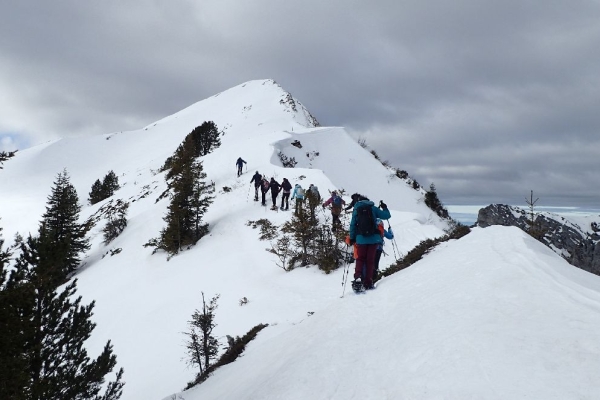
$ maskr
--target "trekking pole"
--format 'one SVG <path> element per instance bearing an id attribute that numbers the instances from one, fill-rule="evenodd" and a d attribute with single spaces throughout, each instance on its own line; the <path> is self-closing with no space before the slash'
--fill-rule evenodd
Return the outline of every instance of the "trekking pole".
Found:
<path id="1" fill-rule="evenodd" d="M 401 254 L 397 244 L 396 242 L 395 235 L 394 238 L 392 240 L 392 249 L 393 247 L 394 256 L 396 260 L 396 262 L 398 262 Z M 391 226 L 388 219 L 388 230 L 391 229 Z"/>
<path id="2" fill-rule="evenodd" d="M 342 282 L 343 290 L 341 298 L 343 298 L 345 294 L 345 288 L 346 286 L 349 269 L 351 262 L 348 261 L 349 257 L 348 245 L 346 243 L 346 256 L 347 258 L 344 272 L 342 276 Z"/>

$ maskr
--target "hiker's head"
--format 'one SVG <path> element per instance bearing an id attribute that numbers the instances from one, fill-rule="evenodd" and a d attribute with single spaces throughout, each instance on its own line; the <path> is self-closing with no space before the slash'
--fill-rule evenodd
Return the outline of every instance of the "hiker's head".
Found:
<path id="1" fill-rule="evenodd" d="M 335 190 L 331 192 L 332 196 L 336 196 L 337 194 L 337 193 Z"/>
<path id="2" fill-rule="evenodd" d="M 257 173 L 255 174 L 260 175 L 258 171 L 255 172 Z"/>

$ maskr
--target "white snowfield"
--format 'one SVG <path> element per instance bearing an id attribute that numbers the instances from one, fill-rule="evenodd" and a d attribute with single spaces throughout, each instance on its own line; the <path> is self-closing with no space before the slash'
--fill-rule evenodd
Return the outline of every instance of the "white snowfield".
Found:
<path id="1" fill-rule="evenodd" d="M 275 256 L 266 251 L 270 246 L 246 222 L 266 217 L 278 226 L 291 217 L 291 212 L 272 211 L 254 202 L 250 179 L 255 171 L 307 187 L 313 182 L 325 197 L 331 189 L 344 189 L 348 195 L 358 192 L 389 205 L 398 249 L 404 254 L 424 239 L 442 236 L 447 225 L 423 204 L 423 192 L 413 190 L 339 128 L 314 127 L 308 111 L 272 80 L 259 80 L 237 86 L 139 130 L 92 137 L 64 139 L 20 151 L 0 170 L 0 222 L 8 243 L 16 233 L 35 233 L 55 176 L 66 167 L 79 194 L 84 220 L 113 198 L 130 201 L 127 229 L 107 247 L 102 242 L 103 221 L 91 231 L 91 248 L 78 275 L 78 293 L 87 302 L 96 301 L 94 320 L 98 325 L 86 345 L 92 357 L 100 352 L 107 340 L 112 340 L 119 367 L 125 368 L 124 400 L 170 398 L 199 399 L 596 399 L 600 390 L 600 313 L 599 278 L 575 268 L 515 228 L 479 229 L 460 240 L 444 245 L 408 269 L 382 280 L 375 291 L 355 296 L 347 285 L 345 297 L 341 299 L 343 268 L 326 276 L 314 266 L 286 272 L 277 266 Z M 224 132 L 221 147 L 203 158 L 205 171 L 217 189 L 215 200 L 204 217 L 211 231 L 192 248 L 167 261 L 165 253 L 154 254 L 142 245 L 160 233 L 168 200 L 155 201 L 166 188 L 163 174 L 155 173 L 191 130 L 210 119 Z M 197 372 L 187 367 L 183 333 L 194 310 L 201 307 L 202 291 L 208 299 L 220 293 L 215 332 L 225 345 L 225 335 L 242 336 L 258 323 L 269 323 L 235 363 L 221 368 L 203 384 L 187 392 L 178 393 Z M 122 188 L 111 198 L 90 207 L 86 201 L 93 182 L 111 170 L 115 170 Z M 396 256 L 388 240 L 380 267 L 392 265 Z M 297 160 L 296 168 L 283 168 L 277 155 L 279 151 Z M 235 161 L 240 156 L 248 162 L 245 175 L 236 178 Z M 330 212 L 320 209 L 319 216 L 326 221 Z M 109 251 L 119 248 L 123 251 L 111 257 Z M 291 146 L 298 139 L 303 148 Z M 250 302 L 239 306 L 243 296 Z"/>

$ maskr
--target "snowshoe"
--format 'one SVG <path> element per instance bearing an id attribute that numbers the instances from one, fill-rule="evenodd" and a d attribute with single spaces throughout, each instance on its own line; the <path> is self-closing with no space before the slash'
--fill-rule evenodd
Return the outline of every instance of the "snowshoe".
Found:
<path id="1" fill-rule="evenodd" d="M 274 211 L 278 210 L 278 207 L 277 206 L 273 206 L 272 205 L 271 210 L 276 210 Z"/>
<path id="2" fill-rule="evenodd" d="M 365 291 L 361 278 L 358 278 L 352 281 L 352 288 L 355 293 L 360 293 Z"/>

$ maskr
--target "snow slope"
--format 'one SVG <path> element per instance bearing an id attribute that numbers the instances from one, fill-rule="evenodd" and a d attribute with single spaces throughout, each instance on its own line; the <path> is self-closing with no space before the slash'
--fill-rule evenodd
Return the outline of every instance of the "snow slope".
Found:
<path id="1" fill-rule="evenodd" d="M 180 389 L 193 378 L 195 371 L 186 368 L 183 332 L 194 310 L 200 307 L 202 291 L 208 298 L 220 293 L 216 333 L 223 339 L 225 335 L 242 335 L 260 322 L 271 326 L 260 334 L 260 341 L 276 336 L 304 321 L 309 312 L 318 312 L 340 298 L 342 270 L 326 275 L 313 268 L 304 268 L 288 273 L 277 267 L 273 255 L 265 251 L 269 244 L 257 240 L 258 232 L 247 226 L 245 222 L 267 217 L 275 224 L 281 224 L 291 217 L 290 213 L 270 211 L 252 202 L 249 183 L 251 174 L 256 170 L 279 179 L 286 176 L 293 183 L 316 184 L 325 196 L 329 190 L 344 188 L 350 193 L 359 191 L 377 201 L 381 199 L 389 204 L 393 217 L 391 221 L 401 251 L 406 252 L 423 239 L 440 236 L 446 226 L 423 204 L 422 194 L 410 188 L 353 141 L 341 128 L 318 128 L 306 109 L 272 80 L 248 82 L 195 104 L 182 111 L 139 130 L 98 136 L 63 139 L 20 151 L 0 173 L 0 220 L 8 243 L 15 233 L 35 233 L 56 174 L 66 167 L 82 203 L 86 203 L 91 184 L 112 169 L 118 176 L 122 188 L 112 197 L 129 201 L 128 227 L 109 247 L 102 244 L 101 223 L 91 231 L 92 248 L 86 255 L 84 266 L 77 275 L 79 292 L 86 301 L 96 300 L 94 321 L 98 324 L 87 346 L 91 354 L 97 354 L 108 339 L 112 340 L 119 365 L 124 367 L 126 384 L 123 399 L 161 398 Z M 141 246 L 160 232 L 168 200 L 155 201 L 166 188 L 163 174 L 155 173 L 189 132 L 207 120 L 213 120 L 224 133 L 221 147 L 203 158 L 205 171 L 217 187 L 216 200 L 204 217 L 212 232 L 193 248 L 167 261 L 164 254 L 151 255 L 151 250 Z M 300 140 L 305 148 L 320 154 L 298 155 L 299 165 L 293 169 L 282 168 L 277 155 L 279 150 L 294 156 L 291 140 Z M 235 176 L 235 161 L 240 155 L 248 162 L 248 173 L 239 178 Z M 109 199 L 92 206 L 83 205 L 82 220 L 96 212 Z M 382 260 L 382 268 L 393 262 L 392 250 L 388 248 L 390 255 Z M 250 302 L 242 307 L 238 303 L 243 296 Z M 119 254 L 110 257 L 109 250 L 122 249 Z M 329 214 L 322 210 L 319 216 L 325 220 Z"/>
<path id="2" fill-rule="evenodd" d="M 252 344 L 240 360 L 219 370 L 205 383 L 177 397 L 186 400 L 217 399 L 522 399 L 597 399 L 600 388 L 600 278 L 571 266 L 551 251 L 516 228 L 496 227 L 479 228 L 460 240 L 446 244 L 411 267 L 381 281 L 375 291 L 336 300 L 298 325 L 272 338 Z"/>
<path id="3" fill-rule="evenodd" d="M 412 190 L 357 144 L 340 128 L 317 127 L 307 110 L 272 80 L 246 82 L 136 131 L 60 140 L 20 151 L 0 172 L 0 218 L 8 242 L 15 233 L 35 232 L 55 175 L 66 166 L 83 204 L 94 181 L 114 169 L 123 187 L 112 197 L 130 201 L 128 228 L 109 246 L 102 245 L 101 223 L 91 231 L 92 246 L 77 277 L 79 292 L 87 302 L 96 300 L 94 320 L 98 325 L 87 345 L 93 356 L 111 339 L 126 381 L 123 399 L 160 399 L 172 393 L 185 400 L 216 399 L 595 399 L 600 391 L 600 282 L 598 277 L 575 268 L 515 228 L 494 227 L 477 229 L 462 239 L 443 245 L 414 265 L 379 282 L 377 290 L 363 295 L 342 294 L 342 269 L 326 276 L 313 267 L 284 272 L 246 221 L 264 218 L 281 225 L 291 213 L 270 211 L 253 202 L 249 182 L 254 171 L 300 183 L 317 185 L 323 195 L 334 189 L 359 192 L 389 204 L 398 248 L 405 253 L 422 240 L 442 235 L 445 225 L 423 204 L 422 193 Z M 225 131 L 221 147 L 204 158 L 205 171 L 217 187 L 216 200 L 204 217 L 212 231 L 193 248 L 167 261 L 164 254 L 155 254 L 141 246 L 161 230 L 168 200 L 155 201 L 166 187 L 163 175 L 155 173 L 191 129 L 210 119 Z M 238 361 L 219 370 L 203 384 L 187 392 L 178 393 L 196 373 L 185 366 L 184 332 L 193 310 L 200 307 L 202 291 L 208 298 L 220 293 L 216 333 L 223 340 L 225 335 L 242 335 L 258 323 L 269 323 Z M 277 155 L 280 151 L 299 162 L 294 169 L 282 168 Z M 241 155 L 248 163 L 248 173 L 236 178 L 234 162 Z M 82 219 L 91 215 L 109 200 L 82 209 Z M 388 242 L 382 264 L 384 268 L 395 260 Z M 119 248 L 122 252 L 110 257 L 109 250 Z M 240 307 L 242 296 L 250 302 Z M 291 145 L 300 140 L 302 149 Z M 325 220 L 328 212 L 318 214 Z"/>

